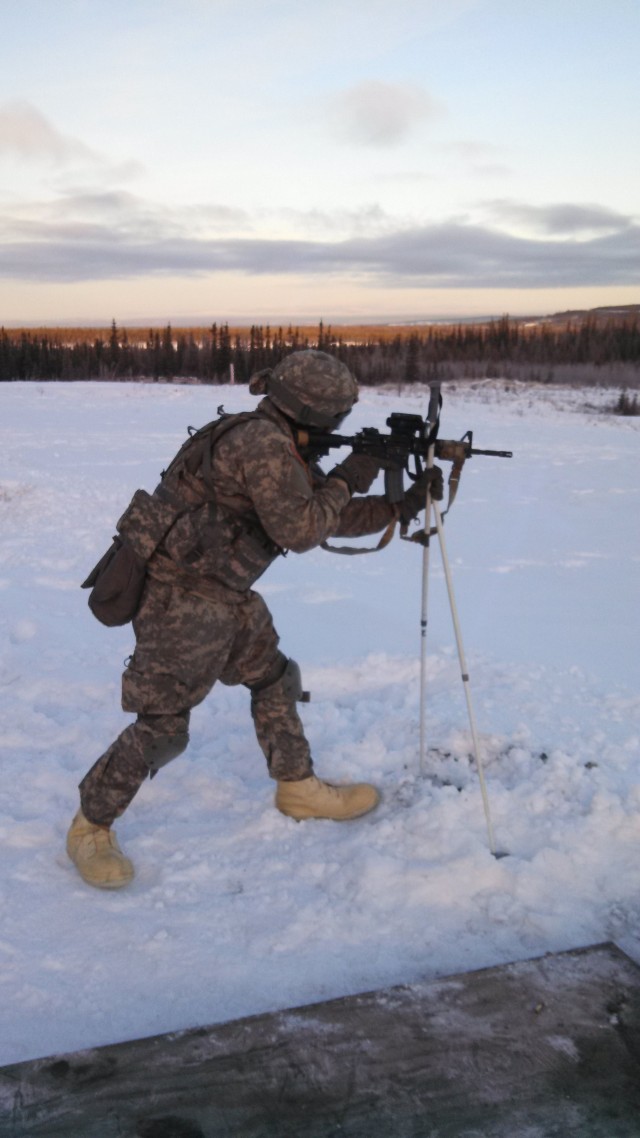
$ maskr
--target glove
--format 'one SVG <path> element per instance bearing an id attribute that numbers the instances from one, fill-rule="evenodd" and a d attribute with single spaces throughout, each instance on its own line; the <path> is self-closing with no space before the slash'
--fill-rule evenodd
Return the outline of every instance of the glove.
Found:
<path id="1" fill-rule="evenodd" d="M 444 495 L 444 484 L 442 471 L 437 465 L 424 470 L 422 474 L 407 492 L 399 505 L 400 519 L 406 525 L 415 518 L 425 506 L 427 490 L 429 488 L 431 498 L 436 501 L 441 501 Z"/>
<path id="2" fill-rule="evenodd" d="M 352 495 L 356 492 L 366 494 L 370 488 L 381 468 L 381 464 L 379 460 L 368 455 L 360 453 L 351 453 L 344 462 L 338 465 L 330 472 L 329 477 L 338 477 L 345 481 Z"/>

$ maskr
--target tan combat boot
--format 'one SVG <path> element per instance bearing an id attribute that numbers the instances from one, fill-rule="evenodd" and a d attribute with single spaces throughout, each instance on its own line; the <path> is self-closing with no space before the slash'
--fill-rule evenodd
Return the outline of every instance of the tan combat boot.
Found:
<path id="1" fill-rule="evenodd" d="M 379 792 L 371 785 L 362 783 L 344 786 L 335 786 L 319 780 L 315 775 L 300 781 L 287 782 L 279 781 L 275 798 L 275 805 L 282 813 L 298 820 L 317 818 L 337 820 L 349 820 L 365 814 L 377 806 L 380 800 Z"/>
<path id="2" fill-rule="evenodd" d="M 80 809 L 73 820 L 67 836 L 66 846 L 67 852 L 85 882 L 98 888 L 115 889 L 125 886 L 134 878 L 134 868 L 130 860 L 124 856 L 119 846 L 114 832 L 106 827 L 99 826 L 88 821 Z"/>

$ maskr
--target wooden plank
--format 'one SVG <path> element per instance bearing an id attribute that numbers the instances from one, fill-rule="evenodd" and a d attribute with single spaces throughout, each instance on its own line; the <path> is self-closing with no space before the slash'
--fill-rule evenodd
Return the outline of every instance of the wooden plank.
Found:
<path id="1" fill-rule="evenodd" d="M 416 1138 L 637 1138 L 640 1134 L 640 969 L 614 945 L 607 944 L 404 987 L 398 987 L 214 1026 L 26 1062 L 0 1069 L 0 1135 L 70 1138 Z"/>

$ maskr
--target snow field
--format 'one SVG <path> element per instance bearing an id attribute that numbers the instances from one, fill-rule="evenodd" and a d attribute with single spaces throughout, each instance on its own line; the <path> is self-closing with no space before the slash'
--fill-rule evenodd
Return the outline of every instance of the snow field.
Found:
<path id="1" fill-rule="evenodd" d="M 596 413 L 612 395 L 495 382 L 446 388 L 441 437 L 457 437 L 472 426 L 475 446 L 514 450 L 514 460 L 471 459 L 445 527 L 482 746 L 497 846 L 510 854 L 499 861 L 490 855 L 437 544 L 432 555 L 428 634 L 427 771 L 418 771 L 420 548 L 397 540 L 376 556 L 344 558 L 318 551 L 280 561 L 259 585 L 274 614 L 284 650 L 299 662 L 313 701 L 301 709 L 320 775 L 338 781 L 365 778 L 381 787 L 384 801 L 375 813 L 351 824 L 297 823 L 278 815 L 252 728 L 247 691 L 219 686 L 193 714 L 190 750 L 144 787 L 116 829 L 138 872 L 133 887 L 115 895 L 90 889 L 77 877 L 64 852 L 64 835 L 77 802 L 76 782 L 129 719 L 119 710 L 119 672 L 133 645 L 131 629 L 105 630 L 91 617 L 79 584 L 108 543 L 117 519 L 137 485 L 152 489 L 190 424 L 255 405 L 246 389 L 106 384 L 5 384 L 0 391 L 0 763 L 1 925 L 0 934 L 1 1063 L 182 1028 L 612 939 L 640 961 L 637 854 L 640 831 L 640 701 L 638 681 L 639 422 Z M 347 426 L 383 425 L 392 409 L 425 410 L 425 392 L 365 391 Z"/>

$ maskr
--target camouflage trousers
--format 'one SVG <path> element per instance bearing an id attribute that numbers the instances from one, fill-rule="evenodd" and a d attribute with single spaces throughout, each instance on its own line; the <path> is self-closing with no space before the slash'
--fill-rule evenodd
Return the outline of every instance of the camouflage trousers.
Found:
<path id="1" fill-rule="evenodd" d="M 229 685 L 244 684 L 251 690 L 251 709 L 258 741 L 267 761 L 270 776 L 276 780 L 297 781 L 313 773 L 310 752 L 290 686 L 282 680 L 288 660 L 278 649 L 278 638 L 267 606 L 259 595 L 250 591 L 237 604 L 203 597 L 150 578 L 135 622 L 136 646 L 122 679 L 122 709 L 138 714 L 136 721 L 125 729 L 85 775 L 80 785 L 81 806 L 86 817 L 96 824 L 110 825 L 125 810 L 146 778 L 187 748 L 190 710 L 204 699 L 217 680 Z"/>

